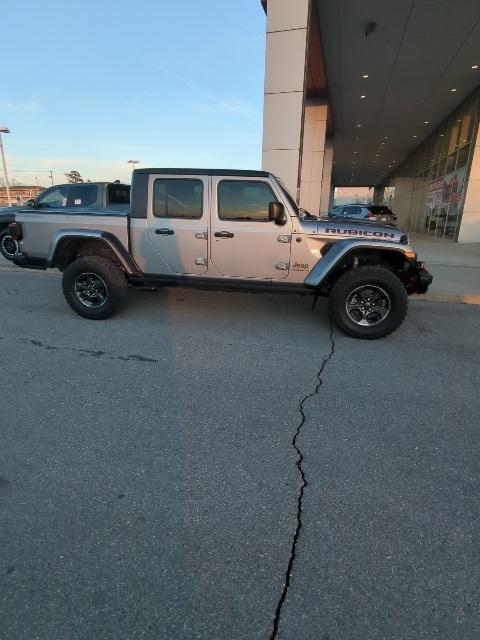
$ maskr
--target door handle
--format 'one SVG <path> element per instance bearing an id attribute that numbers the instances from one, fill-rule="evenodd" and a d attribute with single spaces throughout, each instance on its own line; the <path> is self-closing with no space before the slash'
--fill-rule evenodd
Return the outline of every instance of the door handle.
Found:
<path id="1" fill-rule="evenodd" d="M 215 237 L 222 238 L 233 238 L 234 236 L 234 234 L 230 232 L 226 231 L 223 231 L 219 232 L 215 232 L 214 235 Z"/>
<path id="2" fill-rule="evenodd" d="M 174 235 L 174 230 L 165 228 L 161 228 L 159 229 L 155 229 L 155 233 L 159 235 Z"/>

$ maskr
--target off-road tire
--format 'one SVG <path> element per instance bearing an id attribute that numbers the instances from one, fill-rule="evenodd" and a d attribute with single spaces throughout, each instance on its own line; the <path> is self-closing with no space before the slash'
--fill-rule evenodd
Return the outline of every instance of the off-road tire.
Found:
<path id="1" fill-rule="evenodd" d="M 96 256 L 87 256 L 78 259 L 71 263 L 63 273 L 62 286 L 64 297 L 71 308 L 78 314 L 88 319 L 99 320 L 105 319 L 116 313 L 126 304 L 128 296 L 128 285 L 126 277 L 121 268 L 108 258 Z M 78 291 L 78 283 L 91 274 L 102 282 L 102 288 L 105 292 L 104 301 L 101 305 L 89 306 L 80 299 Z"/>
<path id="2" fill-rule="evenodd" d="M 333 286 L 329 298 L 329 309 L 332 320 L 341 331 L 354 338 L 373 340 L 387 336 L 399 328 L 406 316 L 408 308 L 408 296 L 404 285 L 396 275 L 384 267 L 378 266 L 360 266 L 340 276 Z M 353 320 L 347 311 L 347 303 L 356 290 L 369 286 L 375 287 L 386 293 L 389 299 L 390 307 L 387 316 L 372 326 L 362 326 Z"/>
<path id="3" fill-rule="evenodd" d="M 8 229 L 4 229 L 4 230 L 0 232 L 0 252 L 5 259 L 12 261 L 14 256 L 18 251 L 18 243 L 11 238 L 11 234 Z M 15 252 L 10 251 L 8 246 L 13 243 L 16 248 Z"/>

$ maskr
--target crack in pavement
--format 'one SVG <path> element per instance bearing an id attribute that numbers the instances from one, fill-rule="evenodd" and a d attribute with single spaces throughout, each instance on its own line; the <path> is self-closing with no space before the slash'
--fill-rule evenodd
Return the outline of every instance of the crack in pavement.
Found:
<path id="1" fill-rule="evenodd" d="M 293 567 L 296 556 L 296 549 L 303 523 L 302 521 L 304 492 L 308 484 L 303 465 L 304 456 L 301 450 L 297 444 L 302 428 L 306 422 L 305 403 L 310 399 L 318 394 L 323 382 L 322 376 L 327 364 L 333 356 L 335 351 L 335 343 L 333 337 L 333 323 L 331 318 L 329 318 L 330 324 L 329 341 L 330 339 L 330 350 L 326 356 L 324 356 L 317 374 L 317 384 L 314 390 L 303 397 L 299 403 L 299 411 L 301 416 L 301 420 L 296 429 L 291 443 L 297 454 L 296 466 L 299 472 L 301 478 L 301 482 L 297 499 L 296 525 L 294 533 L 282 591 L 276 607 L 271 634 L 270 633 L 269 640 L 275 640 L 277 637 L 282 609 L 285 602 L 290 585 Z"/>

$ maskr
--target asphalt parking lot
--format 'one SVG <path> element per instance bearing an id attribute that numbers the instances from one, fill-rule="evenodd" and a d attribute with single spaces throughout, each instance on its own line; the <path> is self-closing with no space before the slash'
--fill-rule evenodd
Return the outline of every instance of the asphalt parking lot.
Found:
<path id="1" fill-rule="evenodd" d="M 2 271 L 0 277 L 1 430 L 0 465 L 0 637 L 10 640 L 172 639 L 239 640 L 360 640 L 477 639 L 480 635 L 479 589 L 480 307 L 413 301 L 404 326 L 392 337 L 372 343 L 352 340 L 330 329 L 324 301 L 313 312 L 308 298 L 166 290 L 156 293 L 135 291 L 124 314 L 100 323 L 76 317 L 64 303 L 57 274 Z M 292 439 L 301 424 L 297 444 L 303 455 L 306 484 L 299 518 L 296 507 L 301 484 Z M 293 559 L 292 541 L 300 523 L 300 530 Z M 289 563 L 288 589 L 283 587 Z"/>

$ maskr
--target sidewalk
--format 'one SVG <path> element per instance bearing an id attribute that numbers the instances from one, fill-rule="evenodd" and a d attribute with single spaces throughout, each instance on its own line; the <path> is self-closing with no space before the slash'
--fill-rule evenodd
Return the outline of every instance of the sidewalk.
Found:
<path id="1" fill-rule="evenodd" d="M 436 239 L 419 234 L 410 234 L 411 244 L 417 252 L 420 260 L 424 261 L 427 269 L 431 272 L 434 278 L 433 282 L 429 289 L 428 294 L 417 297 L 435 301 L 461 302 L 471 304 L 480 304 L 480 243 L 465 243 L 461 244 L 446 240 Z"/>

